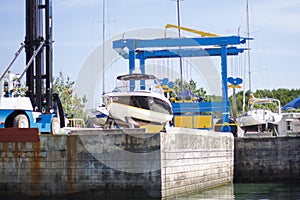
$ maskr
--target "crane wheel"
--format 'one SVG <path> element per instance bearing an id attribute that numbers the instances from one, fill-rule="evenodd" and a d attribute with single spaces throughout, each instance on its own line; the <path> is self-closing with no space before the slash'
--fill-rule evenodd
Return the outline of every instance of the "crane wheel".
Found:
<path id="1" fill-rule="evenodd" d="M 25 116 L 27 115 L 21 114 L 17 115 L 13 120 L 13 127 L 16 128 L 29 128 L 29 122 L 27 117 Z"/>
<path id="2" fill-rule="evenodd" d="M 56 117 L 54 117 L 51 122 L 51 134 L 59 134 L 60 128 L 60 123 L 58 118 Z"/>

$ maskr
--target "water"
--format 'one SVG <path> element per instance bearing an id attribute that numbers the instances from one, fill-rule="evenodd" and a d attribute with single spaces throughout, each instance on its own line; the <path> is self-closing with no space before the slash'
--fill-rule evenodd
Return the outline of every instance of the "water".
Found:
<path id="1" fill-rule="evenodd" d="M 229 184 L 219 187 L 188 195 L 167 200 L 300 200 L 300 184 L 266 183 L 260 184 L 238 183 L 233 184 Z M 85 192 L 78 194 L 72 194 L 67 196 L 53 197 L 28 197 L 16 192 L 17 193 L 9 192 L 5 193 L 5 191 L 0 191 L 0 199 L 13 200 L 19 199 L 26 200 L 41 200 L 39 199 L 48 200 L 86 200 L 90 199 L 101 200 L 118 200 L 122 199 L 133 200 L 162 200 L 159 198 L 155 198 L 143 197 L 143 193 L 141 190 L 138 196 L 136 194 L 132 196 L 122 196 L 122 198 L 116 193 L 117 197 L 113 195 L 116 192 L 112 191 L 108 191 L 111 193 L 107 196 L 100 192 L 98 194 L 96 190 L 89 192 Z"/>
<path id="2" fill-rule="evenodd" d="M 200 192 L 182 197 L 174 198 L 177 200 L 196 200 L 200 199 L 207 200 L 300 200 L 300 184 L 269 183 L 257 184 L 258 183 L 253 184 L 247 183 L 237 183 L 233 184 L 230 184 L 216 188 L 211 189 Z"/>

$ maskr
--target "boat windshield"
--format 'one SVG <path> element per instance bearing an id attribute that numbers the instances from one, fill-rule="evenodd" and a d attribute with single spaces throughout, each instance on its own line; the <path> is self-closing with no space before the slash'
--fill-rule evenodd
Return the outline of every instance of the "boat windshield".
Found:
<path id="1" fill-rule="evenodd" d="M 117 80 L 117 84 L 113 92 L 130 92 L 139 91 L 152 92 L 156 92 L 162 94 L 163 94 L 163 90 L 158 80 L 156 79 L 141 79 L 143 80 L 138 79 L 130 80 L 131 79 L 122 80 L 118 79 L 120 80 Z"/>

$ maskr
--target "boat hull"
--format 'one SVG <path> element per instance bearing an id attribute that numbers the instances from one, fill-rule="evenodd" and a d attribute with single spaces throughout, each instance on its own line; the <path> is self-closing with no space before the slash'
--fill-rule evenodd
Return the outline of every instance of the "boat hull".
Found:
<path id="1" fill-rule="evenodd" d="M 87 127 L 96 127 L 94 128 L 103 127 L 105 125 L 109 114 L 105 106 L 103 105 L 101 106 L 99 106 L 95 109 L 90 109 L 86 111 L 87 113 Z"/>
<path id="2" fill-rule="evenodd" d="M 110 93 L 104 96 L 105 103 L 111 117 L 122 122 L 136 126 L 141 126 L 154 124 L 157 125 L 165 124 L 172 120 L 172 109 L 169 100 L 162 96 L 155 93 L 147 92 L 141 92 L 121 93 Z"/>
<path id="3" fill-rule="evenodd" d="M 244 126 L 240 126 L 240 128 L 246 132 L 263 132 L 268 131 L 273 129 L 275 129 L 273 128 L 277 126 L 277 124 L 269 123 L 260 123 L 262 124 L 257 124 Z"/>
<path id="4" fill-rule="evenodd" d="M 246 132 L 251 131 L 258 132 L 262 132 L 267 131 L 274 128 L 278 123 L 281 120 L 282 116 L 281 114 L 274 113 L 268 110 L 260 109 L 255 109 L 257 110 L 253 110 L 249 111 L 242 116 L 241 116 L 236 120 L 240 123 L 240 128 L 244 130 Z"/>

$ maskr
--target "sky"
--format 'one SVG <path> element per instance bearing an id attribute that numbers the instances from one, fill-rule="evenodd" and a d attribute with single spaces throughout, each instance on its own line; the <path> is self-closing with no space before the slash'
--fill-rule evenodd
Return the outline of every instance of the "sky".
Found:
<path id="1" fill-rule="evenodd" d="M 249 43 L 251 48 L 250 55 L 251 83 L 253 92 L 258 89 L 300 88 L 300 55 L 300 42 L 297 38 L 300 34 L 300 0 L 249 0 L 250 35 L 254 40 Z M 92 51 L 102 43 L 102 35 L 103 17 L 102 0 L 53 0 L 54 75 L 57 75 L 61 71 L 73 80 L 77 77 L 82 65 Z M 172 0 L 106 0 L 105 31 L 105 38 L 108 39 L 118 34 L 137 29 L 148 28 L 163 28 L 168 23 L 177 24 L 177 18 L 176 1 Z M 238 33 L 243 37 L 247 37 L 247 25 L 246 0 L 182 0 L 180 4 L 181 26 L 224 35 L 238 35 Z M 25 0 L 1 0 L 0 13 L 0 74 L 14 56 L 25 36 Z M 228 75 L 235 77 L 243 76 L 245 70 L 248 75 L 248 67 L 244 64 L 245 56 L 238 58 L 228 58 Z M 20 73 L 25 65 L 24 57 L 22 54 L 11 70 L 15 73 Z"/>

